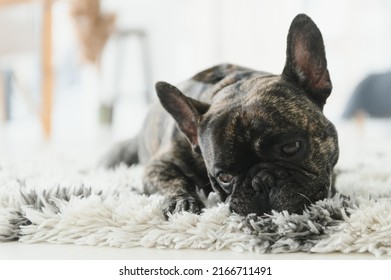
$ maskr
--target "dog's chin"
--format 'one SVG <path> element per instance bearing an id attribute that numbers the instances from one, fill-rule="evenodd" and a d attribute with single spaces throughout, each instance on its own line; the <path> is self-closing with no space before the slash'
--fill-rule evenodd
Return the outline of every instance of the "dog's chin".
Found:
<path id="1" fill-rule="evenodd" d="M 263 195 L 258 193 L 255 193 L 244 200 L 237 197 L 230 197 L 228 201 L 229 201 L 230 209 L 233 213 L 236 213 L 240 215 L 245 216 L 249 214 L 255 214 L 258 216 L 262 216 L 266 214 L 271 214 L 272 210 L 279 212 L 286 211 L 292 214 L 302 214 L 305 207 L 309 205 L 310 202 L 297 198 L 290 201 L 280 201 L 278 200 L 271 202 L 267 199 L 265 199 Z"/>
<path id="2" fill-rule="evenodd" d="M 261 193 L 255 192 L 251 194 L 231 195 L 227 200 L 229 204 L 231 212 L 236 213 L 240 215 L 245 216 L 249 214 L 255 214 L 259 216 L 271 213 L 272 208 L 270 206 L 269 199 Z"/>

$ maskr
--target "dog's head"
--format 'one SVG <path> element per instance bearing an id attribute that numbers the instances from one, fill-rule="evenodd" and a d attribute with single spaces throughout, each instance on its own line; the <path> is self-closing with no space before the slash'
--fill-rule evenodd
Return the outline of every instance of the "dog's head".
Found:
<path id="1" fill-rule="evenodd" d="M 240 214 L 256 213 L 261 214 L 275 210 L 280 211 L 285 210 L 295 213 L 301 212 L 305 206 L 331 195 L 333 169 L 338 159 L 338 146 L 337 133 L 334 126 L 323 114 L 323 107 L 332 89 L 321 33 L 312 20 L 305 15 L 298 15 L 292 22 L 288 35 L 286 64 L 281 75 L 274 75 L 262 73 L 248 75 L 244 74 L 235 82 L 229 83 L 217 91 L 209 105 L 184 96 L 177 88 L 166 83 L 159 82 L 156 87 L 161 103 L 176 121 L 180 130 L 186 135 L 192 146 L 202 154 L 214 190 L 230 202 L 231 209 Z"/>

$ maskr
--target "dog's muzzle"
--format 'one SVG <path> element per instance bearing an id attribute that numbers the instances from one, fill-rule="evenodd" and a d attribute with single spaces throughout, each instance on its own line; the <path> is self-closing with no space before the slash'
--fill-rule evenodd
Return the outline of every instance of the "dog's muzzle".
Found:
<path id="1" fill-rule="evenodd" d="M 228 199 L 232 211 L 242 215 L 253 213 L 260 215 L 270 213 L 272 209 L 279 212 L 285 210 L 291 213 L 302 213 L 305 207 L 317 201 L 328 197 L 330 181 L 326 177 L 324 183 L 322 178 L 311 176 L 307 176 L 297 170 L 285 168 L 264 162 L 253 167 L 244 175 L 236 181 L 232 193 Z"/>

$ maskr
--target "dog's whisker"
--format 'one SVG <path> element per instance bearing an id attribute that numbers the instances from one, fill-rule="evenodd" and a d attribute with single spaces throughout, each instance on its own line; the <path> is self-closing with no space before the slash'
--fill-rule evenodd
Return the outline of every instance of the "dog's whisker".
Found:
<path id="1" fill-rule="evenodd" d="M 314 203 L 310 200 L 312 199 L 310 199 L 305 195 L 301 193 L 297 193 L 307 199 L 312 205 Z"/>

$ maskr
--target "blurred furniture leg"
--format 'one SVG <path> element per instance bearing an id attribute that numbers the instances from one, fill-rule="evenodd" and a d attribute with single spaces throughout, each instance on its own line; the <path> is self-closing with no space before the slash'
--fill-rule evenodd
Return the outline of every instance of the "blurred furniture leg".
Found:
<path id="1" fill-rule="evenodd" d="M 6 94 L 6 90 L 5 79 L 3 71 L 0 71 L 0 123 L 4 123 L 7 119 L 7 105 Z"/>
<path id="2" fill-rule="evenodd" d="M 12 89 L 13 91 L 12 84 L 12 72 L 11 70 L 7 70 L 3 72 L 4 94 L 4 101 L 5 109 L 4 113 L 5 121 L 9 121 L 11 118 L 11 103 Z"/>
<path id="3" fill-rule="evenodd" d="M 44 136 L 49 139 L 52 127 L 52 106 L 53 84 L 52 61 L 52 36 L 51 32 L 52 26 L 52 0 L 43 0 L 43 9 L 42 32 L 42 87 L 41 118 Z"/>

